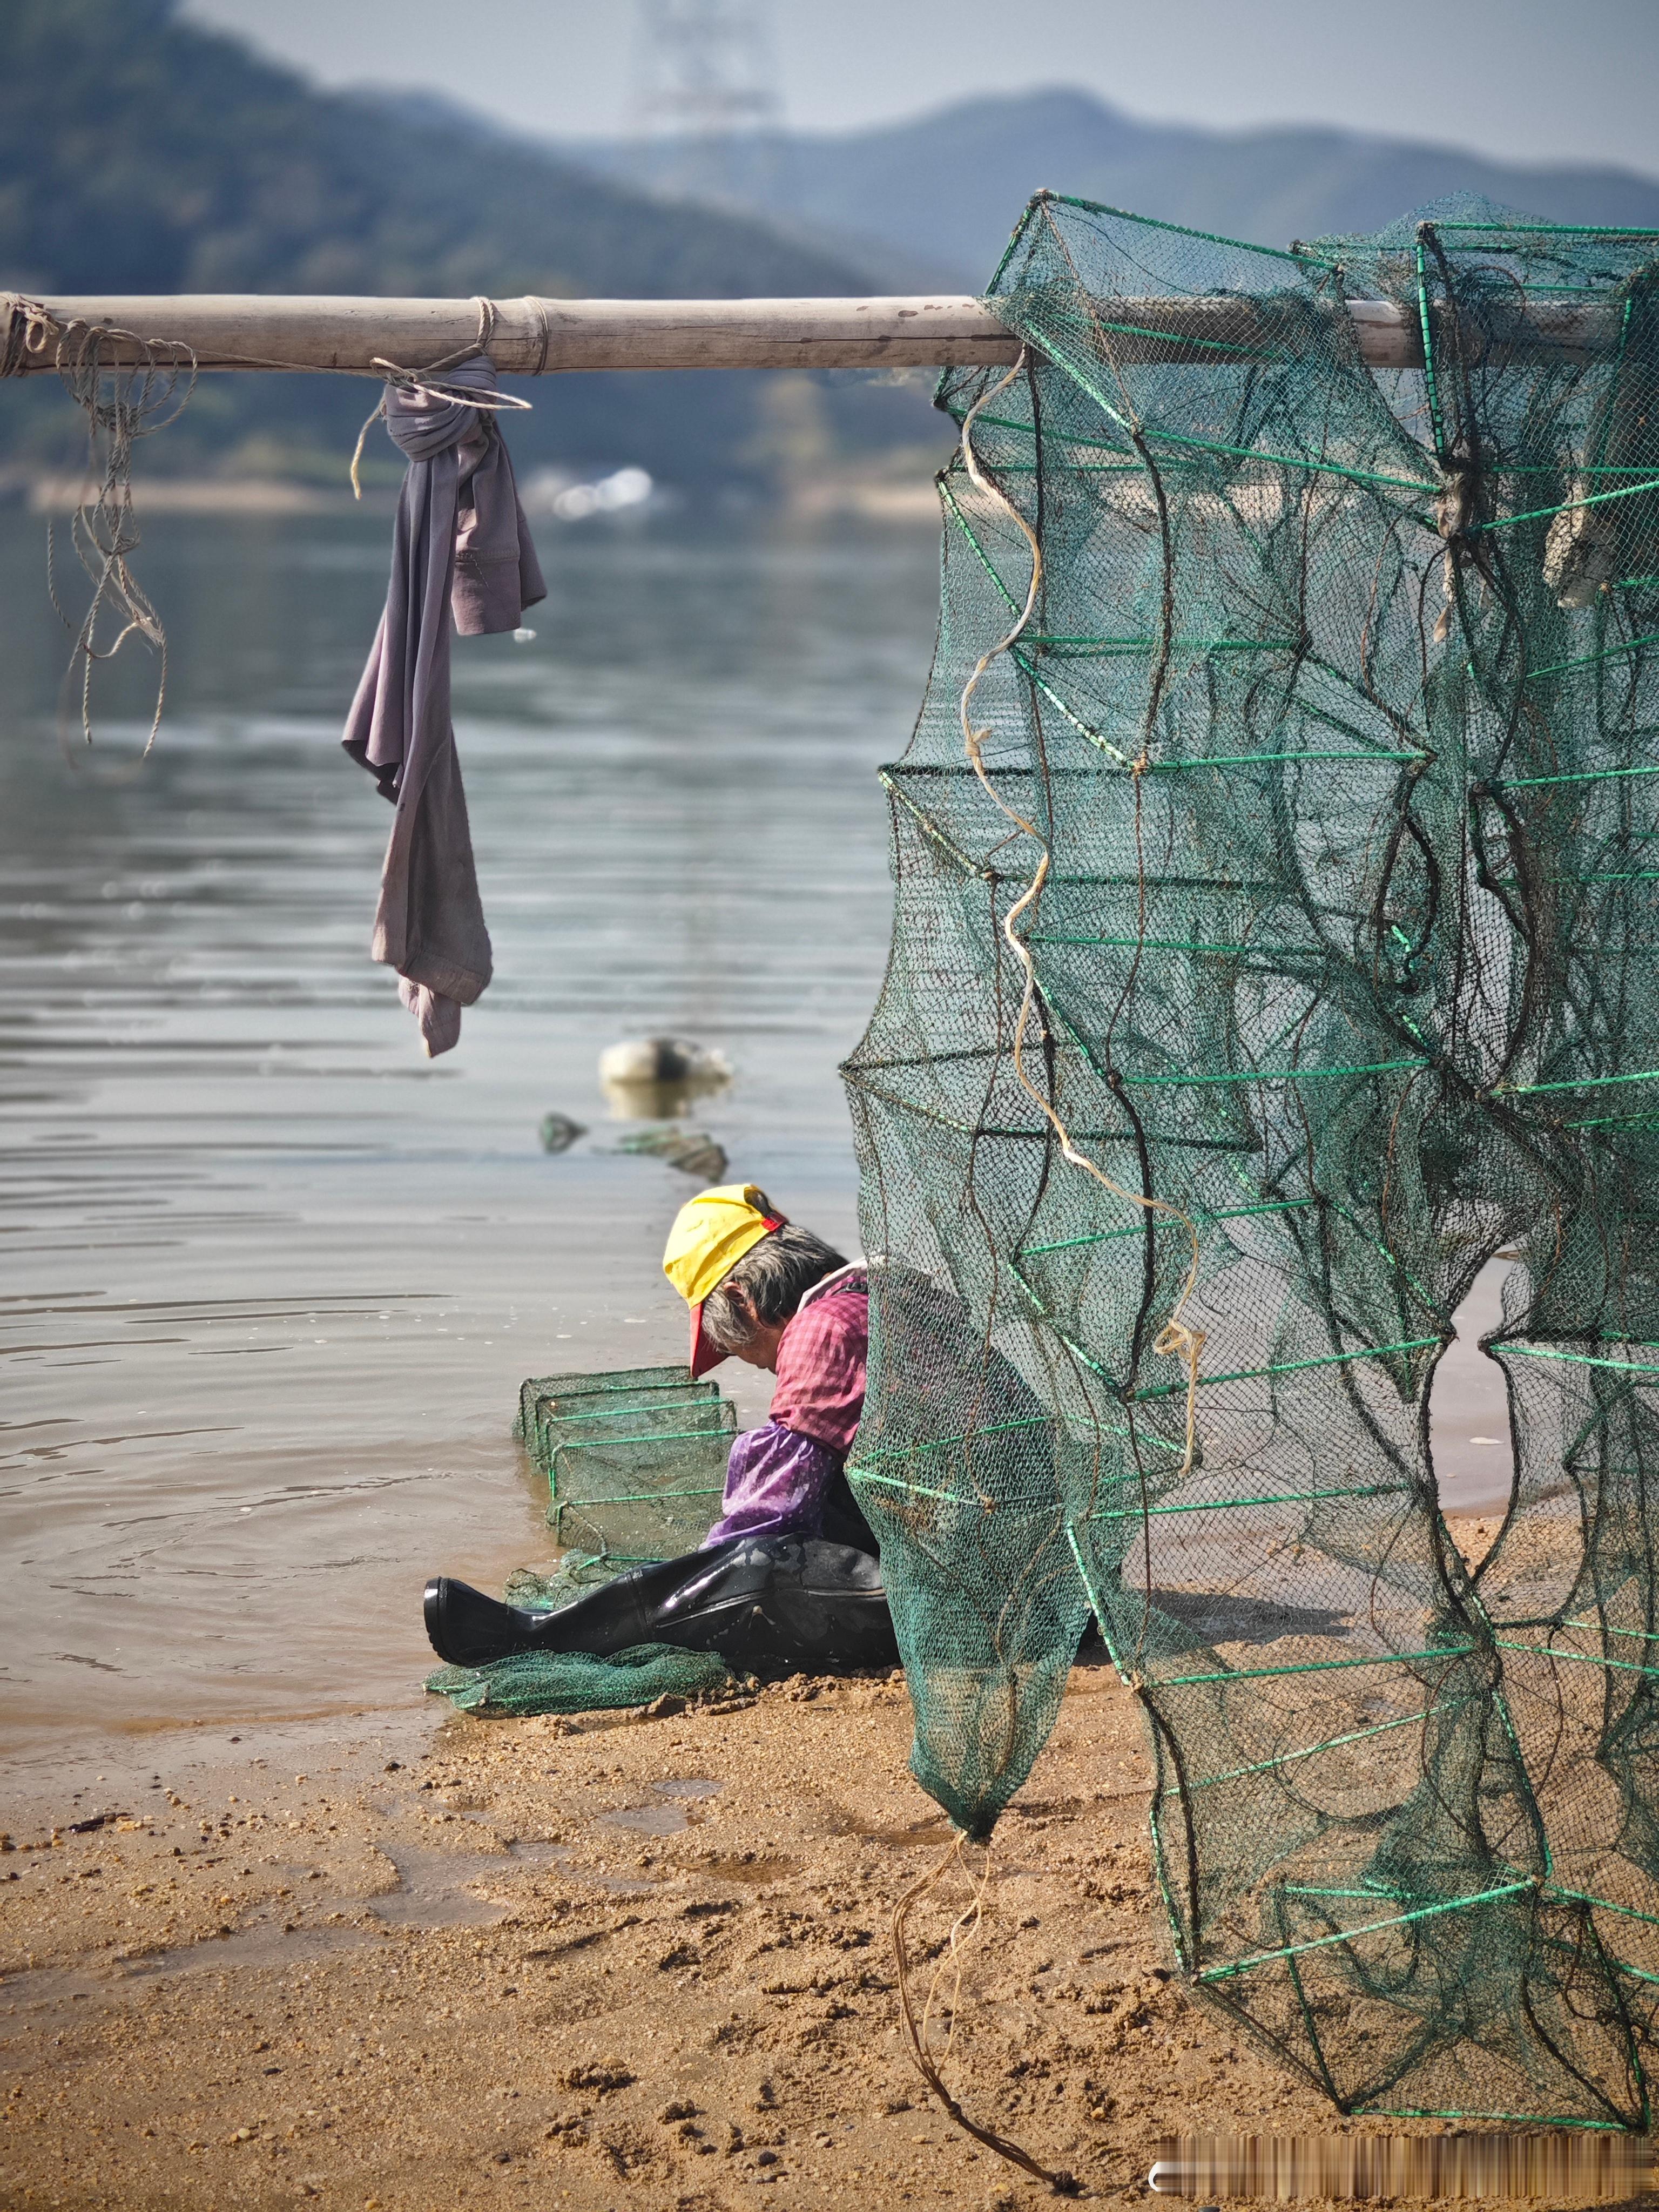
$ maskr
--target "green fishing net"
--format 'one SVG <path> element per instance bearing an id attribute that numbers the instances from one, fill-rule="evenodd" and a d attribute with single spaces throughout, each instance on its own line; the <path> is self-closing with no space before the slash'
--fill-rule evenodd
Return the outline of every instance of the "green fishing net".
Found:
<path id="1" fill-rule="evenodd" d="M 548 1522 L 564 1550 L 547 1568 L 518 1568 L 507 1577 L 504 1601 L 526 1609 L 554 1609 L 570 1603 L 634 1565 L 672 1557 L 700 1546 L 716 1516 L 736 1416 L 714 1381 L 694 1381 L 684 1364 L 533 1376 L 521 1384 L 514 1432 L 549 1486 Z M 425 1686 L 464 1711 L 493 1717 L 568 1713 L 638 1706 L 666 1694 L 688 1700 L 726 1692 L 738 1680 L 724 1661 L 710 1654 L 649 1644 L 601 1657 L 582 1653 L 528 1653 L 475 1668 L 447 1667 L 434 1672 Z"/>
<path id="2" fill-rule="evenodd" d="M 568 1605 L 631 1566 L 698 1547 L 716 1516 L 736 1416 L 714 1381 L 694 1382 L 684 1364 L 533 1376 L 521 1385 L 514 1432 L 549 1486 L 548 1521 L 563 1550 L 546 1568 L 520 1567 L 507 1577 L 504 1601 L 520 1608 L 550 1610 Z M 458 1709 L 493 1717 L 637 1707 L 665 1694 L 688 1699 L 726 1692 L 738 1681 L 725 1662 L 711 1654 L 647 1644 L 601 1657 L 582 1653 L 526 1653 L 476 1668 L 445 1667 L 427 1679 L 427 1690 L 447 1697 Z"/>
<path id="3" fill-rule="evenodd" d="M 629 1708 L 648 1705 L 665 1694 L 686 1700 L 724 1693 L 742 1685 L 724 1661 L 713 1654 L 661 1644 L 632 1646 L 605 1656 L 577 1653 L 525 1653 L 477 1668 L 444 1667 L 427 1678 L 427 1691 L 447 1697 L 458 1710 L 490 1717 L 515 1717 Z"/>
<path id="4" fill-rule="evenodd" d="M 573 1602 L 586 1592 L 613 1579 L 619 1571 L 618 1562 L 603 1553 L 589 1553 L 573 1549 L 565 1551 L 544 1568 L 520 1567 L 509 1571 L 502 1594 L 505 1604 L 528 1610 L 553 1610 Z"/>
<path id="5" fill-rule="evenodd" d="M 1659 237 L 1547 226 L 1483 206 L 1441 208 L 1380 234 L 1272 252 L 1045 194 L 1028 210 L 991 291 L 1026 351 L 1016 371 L 950 371 L 939 393 L 971 447 L 944 472 L 943 613 L 933 680 L 909 749 L 889 771 L 896 922 L 881 1002 L 847 1069 L 872 1276 L 871 1391 L 849 1473 L 875 1529 L 916 1710 L 915 1771 L 964 1831 L 986 1836 L 1046 1740 L 1088 1616 L 1143 1705 L 1154 1754 L 1153 1851 L 1176 1954 L 1191 1981 L 1352 2112 L 1500 2115 L 1644 2127 L 1659 1963 Z M 1506 1379 L 1519 1469 L 1497 1542 L 1472 1571 L 1441 1520 L 1427 1421 L 1431 1382 L 1477 1270 L 1516 1255 L 1491 1353 Z M 1391 330 L 1398 368 L 1362 359 L 1357 325 Z"/>
<path id="6" fill-rule="evenodd" d="M 608 1562 L 607 1574 L 642 1559 L 662 1559 L 699 1547 L 717 1516 L 736 1420 L 734 1407 L 713 1380 L 693 1381 L 684 1364 L 532 1377 L 521 1384 L 516 1433 L 549 1486 L 548 1520 L 560 1545 Z"/>

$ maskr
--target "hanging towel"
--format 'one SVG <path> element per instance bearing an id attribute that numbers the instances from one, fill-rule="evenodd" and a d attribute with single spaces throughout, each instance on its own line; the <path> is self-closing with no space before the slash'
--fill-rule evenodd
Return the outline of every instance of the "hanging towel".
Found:
<path id="1" fill-rule="evenodd" d="M 435 1057 L 458 1042 L 462 1007 L 475 1001 L 491 978 L 491 948 L 480 901 L 451 714 L 451 625 L 465 635 L 511 632 L 546 592 L 520 504 L 509 456 L 491 410 L 449 395 L 452 391 L 495 393 L 495 365 L 481 353 L 441 372 L 441 389 L 389 385 L 386 402 L 388 433 L 410 461 L 398 504 L 387 600 L 347 722 L 344 749 L 372 774 L 396 811 L 384 865 L 371 956 L 398 972 L 402 1001 L 416 1015 L 426 1054 Z"/>

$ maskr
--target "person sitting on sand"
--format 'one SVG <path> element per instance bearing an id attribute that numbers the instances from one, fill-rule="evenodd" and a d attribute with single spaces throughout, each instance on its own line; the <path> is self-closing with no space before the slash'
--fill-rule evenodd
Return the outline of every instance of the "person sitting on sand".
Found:
<path id="1" fill-rule="evenodd" d="M 874 1553 L 876 1542 L 845 1479 L 844 1465 L 865 1402 L 868 1336 L 868 1280 L 863 1261 L 848 1261 L 816 1234 L 787 1220 L 757 1186 L 744 1184 L 709 1188 L 682 1206 L 669 1234 L 663 1271 L 690 1308 L 690 1370 L 696 1379 L 732 1356 L 777 1377 L 770 1413 L 763 1425 L 737 1436 L 729 1457 L 720 1515 L 705 1540 L 704 1549 L 738 1536 L 826 1537 Z"/>
<path id="2" fill-rule="evenodd" d="M 719 1516 L 698 1551 L 628 1568 L 565 1605 L 545 1610 L 514 1607 L 449 1577 L 434 1577 L 425 1591 L 425 1623 L 434 1650 L 453 1665 L 474 1667 L 530 1654 L 604 1656 L 661 1644 L 718 1652 L 746 1668 L 826 1670 L 892 1665 L 898 1658 L 875 1540 L 843 1471 L 866 1397 L 869 1288 L 866 1267 L 785 1218 L 760 1188 L 746 1184 L 709 1188 L 682 1206 L 669 1236 L 664 1270 L 691 1309 L 690 1370 L 695 1378 L 732 1356 L 778 1376 L 769 1419 L 732 1441 Z"/>

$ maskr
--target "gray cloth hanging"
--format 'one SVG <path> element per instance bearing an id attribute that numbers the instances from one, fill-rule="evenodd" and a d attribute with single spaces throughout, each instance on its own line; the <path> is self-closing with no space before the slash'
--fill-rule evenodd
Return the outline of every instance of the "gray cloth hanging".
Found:
<path id="1" fill-rule="evenodd" d="M 388 433 L 410 461 L 397 507 L 388 597 L 347 722 L 343 748 L 372 774 L 397 811 L 384 860 L 371 957 L 398 972 L 402 1000 L 416 1017 L 425 1052 L 434 1057 L 458 1042 L 462 1007 L 474 1002 L 491 979 L 491 946 L 481 906 L 452 720 L 450 619 L 464 636 L 516 629 L 525 608 L 545 598 L 545 588 L 517 493 L 512 464 L 492 410 L 447 395 L 451 388 L 492 395 L 497 386 L 494 363 L 479 353 L 433 377 L 441 389 L 389 385 L 385 400 Z"/>

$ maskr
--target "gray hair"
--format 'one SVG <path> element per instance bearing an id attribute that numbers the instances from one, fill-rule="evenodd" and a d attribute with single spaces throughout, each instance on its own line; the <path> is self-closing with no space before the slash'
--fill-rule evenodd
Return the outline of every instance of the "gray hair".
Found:
<path id="1" fill-rule="evenodd" d="M 848 1264 L 843 1255 L 809 1230 L 787 1222 L 753 1245 L 702 1303 L 702 1327 L 710 1341 L 722 1352 L 737 1352 L 750 1340 L 753 1332 L 749 1313 L 738 1307 L 729 1294 L 735 1289 L 742 1292 L 756 1319 L 769 1326 L 788 1320 L 796 1310 L 803 1296 L 823 1278 Z M 770 1200 L 760 1200 L 762 1211 L 771 1212 Z"/>

